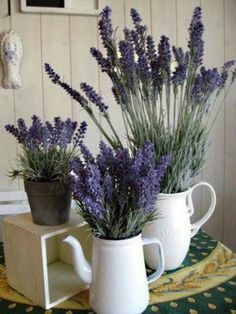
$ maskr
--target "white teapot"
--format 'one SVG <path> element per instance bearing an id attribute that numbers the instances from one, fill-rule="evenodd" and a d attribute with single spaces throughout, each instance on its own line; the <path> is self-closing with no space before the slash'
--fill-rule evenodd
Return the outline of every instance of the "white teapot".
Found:
<path id="1" fill-rule="evenodd" d="M 164 256 L 161 243 L 156 238 L 141 238 L 141 234 L 131 238 L 118 240 L 109 240 L 93 237 L 92 266 L 87 262 L 85 258 L 80 244 L 78 240 L 72 236 L 68 235 L 62 240 L 71 246 L 72 250 L 73 264 L 75 272 L 81 280 L 90 285 L 90 305 L 97 314 L 139 314 L 143 312 L 147 306 L 149 301 L 149 295 L 148 284 L 158 279 L 162 274 L 164 270 Z M 158 269 L 147 278 L 146 274 L 143 250 L 143 245 L 152 244 L 158 256 Z"/>

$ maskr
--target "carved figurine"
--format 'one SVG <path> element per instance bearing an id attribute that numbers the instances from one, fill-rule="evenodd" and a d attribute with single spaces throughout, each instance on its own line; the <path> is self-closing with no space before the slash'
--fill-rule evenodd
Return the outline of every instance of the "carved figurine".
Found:
<path id="1" fill-rule="evenodd" d="M 2 84 L 4 88 L 9 89 L 16 89 L 21 87 L 22 85 L 22 81 L 20 75 L 20 65 L 23 52 L 22 44 L 21 40 L 19 36 L 16 32 L 10 30 L 4 34 L 1 44 L 1 57 L 4 69 L 4 78 Z"/>

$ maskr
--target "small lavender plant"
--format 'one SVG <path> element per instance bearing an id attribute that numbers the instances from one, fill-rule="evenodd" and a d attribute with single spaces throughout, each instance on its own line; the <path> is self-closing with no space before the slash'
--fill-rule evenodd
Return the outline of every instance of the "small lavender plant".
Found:
<path id="1" fill-rule="evenodd" d="M 163 155 L 170 154 L 173 160 L 167 170 L 160 190 L 165 193 L 174 193 L 184 191 L 189 188 L 191 181 L 201 170 L 205 161 L 207 142 L 212 125 L 209 121 L 211 110 L 216 100 L 229 82 L 226 94 L 236 77 L 236 70 L 230 70 L 235 64 L 234 60 L 226 62 L 221 68 L 206 69 L 203 65 L 204 50 L 202 14 L 200 6 L 195 8 L 189 29 L 189 36 L 188 47 L 185 52 L 182 48 L 171 47 L 169 40 L 165 35 L 161 36 L 160 42 L 156 45 L 152 36 L 147 35 L 147 27 L 142 24 L 142 20 L 136 9 L 131 9 L 131 17 L 134 25 L 133 29 L 124 28 L 124 39 L 117 41 L 111 19 L 111 9 L 106 6 L 100 14 L 99 29 L 106 55 L 102 54 L 97 48 L 91 48 L 91 54 L 96 60 L 102 71 L 108 75 L 112 83 L 112 92 L 121 109 L 125 128 L 125 132 L 128 139 L 130 148 L 133 153 L 148 140 L 154 144 L 155 155 L 157 163 Z M 108 109 L 101 97 L 86 83 L 80 84 L 87 97 L 88 101 L 78 92 L 62 81 L 52 68 L 47 63 L 44 68 L 54 83 L 59 85 L 83 107 L 94 121 L 110 144 L 115 148 L 122 147 L 121 141 L 115 131 L 108 113 Z M 111 128 L 112 136 L 107 133 L 94 115 L 92 103 L 94 103 Z M 170 70 L 173 60 L 176 65 L 174 71 Z M 211 120 L 216 121 L 216 116 Z"/>
<path id="2" fill-rule="evenodd" d="M 21 177 L 25 180 L 36 182 L 60 181 L 64 184 L 67 184 L 68 176 L 70 172 L 70 168 L 69 163 L 75 156 L 77 149 L 82 143 L 87 127 L 86 122 L 82 122 L 77 129 L 77 122 L 68 119 L 64 121 L 59 117 L 54 117 L 54 125 L 47 121 L 43 124 L 41 120 L 38 116 L 34 115 L 32 118 L 32 125 L 28 128 L 23 119 L 18 119 L 17 126 L 11 125 L 9 124 L 5 126 L 5 129 L 16 138 L 22 149 L 22 151 L 19 155 L 18 162 L 19 168 L 11 171 L 10 176 L 14 179 L 17 177 Z"/>
<path id="3" fill-rule="evenodd" d="M 153 146 L 150 142 L 146 142 L 143 148 L 138 149 L 134 157 L 130 157 L 128 150 L 124 149 L 114 150 L 101 141 L 100 146 L 100 151 L 95 159 L 85 145 L 81 146 L 82 159 L 77 156 L 71 163 L 71 168 L 75 175 L 71 175 L 71 185 L 74 196 L 78 203 L 80 213 L 88 223 L 91 229 L 92 233 L 96 236 L 108 239 L 119 239 L 134 236 L 141 232 L 145 224 L 149 221 L 155 219 L 156 215 L 155 203 L 160 189 L 160 184 L 166 169 L 170 162 L 170 156 L 162 157 L 160 163 L 156 165 Z"/>

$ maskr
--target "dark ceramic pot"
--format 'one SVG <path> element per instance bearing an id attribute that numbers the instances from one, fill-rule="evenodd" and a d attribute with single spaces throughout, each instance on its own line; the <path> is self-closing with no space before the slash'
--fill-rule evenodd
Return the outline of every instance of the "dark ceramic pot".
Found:
<path id="1" fill-rule="evenodd" d="M 69 187 L 64 185 L 58 181 L 52 182 L 36 182 L 24 181 L 25 188 L 28 198 L 33 220 L 34 223 L 40 225 L 46 225 L 48 226 L 64 224 L 69 220 L 71 203 L 72 196 Z"/>

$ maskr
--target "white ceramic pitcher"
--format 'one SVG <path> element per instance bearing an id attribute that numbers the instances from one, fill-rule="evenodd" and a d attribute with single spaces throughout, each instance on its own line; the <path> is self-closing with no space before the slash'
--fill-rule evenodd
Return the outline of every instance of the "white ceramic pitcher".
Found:
<path id="1" fill-rule="evenodd" d="M 93 242 L 92 266 L 85 260 L 81 246 L 77 239 L 69 235 L 63 241 L 68 243 L 72 249 L 72 253 L 74 269 L 77 275 L 86 283 L 90 285 L 90 304 L 93 310 L 98 314 L 139 314 L 143 312 L 147 306 L 149 301 L 149 295 L 148 284 L 159 278 L 164 270 L 164 256 L 161 243 L 156 238 L 146 238 L 142 239 L 140 235 L 132 238 L 121 240 L 106 240 L 94 237 Z M 147 278 L 145 268 L 143 249 L 143 245 L 149 244 L 155 245 L 156 256 L 158 257 L 158 267 L 154 274 Z"/>
<path id="2" fill-rule="evenodd" d="M 216 202 L 216 194 L 212 186 L 205 182 L 200 182 L 185 192 L 170 194 L 159 194 L 157 202 L 157 206 L 159 214 L 158 218 L 153 222 L 146 225 L 143 231 L 143 235 L 147 237 L 154 237 L 159 239 L 163 246 L 165 261 L 165 270 L 172 270 L 177 268 L 181 265 L 185 258 L 189 249 L 191 238 L 197 233 L 199 229 L 211 216 L 215 208 Z M 211 200 L 210 206 L 203 218 L 191 225 L 190 218 L 194 211 L 192 196 L 193 191 L 200 186 L 206 186 L 210 190 Z M 145 260 L 148 266 L 153 269 L 157 269 L 158 261 L 157 255 L 151 246 L 144 248 L 145 256 Z"/>

